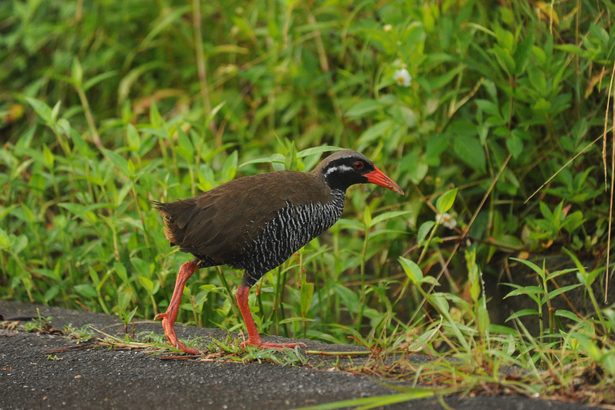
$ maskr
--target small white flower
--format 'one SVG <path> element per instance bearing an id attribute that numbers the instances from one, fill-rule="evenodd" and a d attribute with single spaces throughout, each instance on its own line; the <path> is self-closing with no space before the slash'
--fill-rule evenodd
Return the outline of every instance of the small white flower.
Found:
<path id="1" fill-rule="evenodd" d="M 390 32 L 392 29 L 392 25 L 390 24 L 386 24 L 383 26 L 383 30 L 386 32 Z"/>
<path id="2" fill-rule="evenodd" d="M 395 81 L 399 86 L 408 87 L 410 86 L 412 78 L 411 78 L 410 74 L 406 68 L 402 68 L 396 71 L 395 70 L 394 77 L 393 75 Z"/>
<path id="3" fill-rule="evenodd" d="M 442 225 L 449 229 L 453 230 L 457 225 L 457 221 L 456 220 L 453 216 L 448 213 L 444 213 L 437 216 L 437 222 Z"/>

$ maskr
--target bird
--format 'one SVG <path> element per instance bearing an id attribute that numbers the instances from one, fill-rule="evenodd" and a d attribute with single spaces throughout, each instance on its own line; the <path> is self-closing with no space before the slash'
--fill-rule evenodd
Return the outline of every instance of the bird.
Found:
<path id="1" fill-rule="evenodd" d="M 199 269 L 223 265 L 244 271 L 243 278 L 235 293 L 235 298 L 248 333 L 248 339 L 240 344 L 242 348 L 248 345 L 266 349 L 293 348 L 304 345 L 300 343 L 270 343 L 262 340 L 254 322 L 248 303 L 249 290 L 262 276 L 282 263 L 311 240 L 326 231 L 342 216 L 346 191 L 353 184 L 370 183 L 387 188 L 399 194 L 405 195 L 399 185 L 381 171 L 365 156 L 353 150 L 343 149 L 328 155 L 310 172 L 281 171 L 240 177 L 192 198 L 167 203 L 152 202 L 162 216 L 165 236 L 172 246 L 177 246 L 182 251 L 193 255 L 194 259 L 180 266 L 173 293 L 166 312 L 157 315 L 156 319 L 161 320 L 165 336 L 171 345 L 187 354 L 199 354 L 198 350 L 186 346 L 176 335 L 174 327 L 184 287 L 189 278 Z"/>

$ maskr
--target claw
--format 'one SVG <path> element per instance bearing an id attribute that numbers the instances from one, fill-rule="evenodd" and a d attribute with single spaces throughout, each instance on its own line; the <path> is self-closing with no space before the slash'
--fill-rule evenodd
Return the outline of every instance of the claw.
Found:
<path id="1" fill-rule="evenodd" d="M 198 350 L 188 347 L 178 339 L 174 330 L 173 325 L 166 317 L 162 317 L 162 326 L 164 330 L 164 334 L 171 345 L 180 350 L 188 354 L 193 355 L 199 355 L 200 353 Z"/>
<path id="2" fill-rule="evenodd" d="M 176 348 L 190 355 L 199 355 L 201 354 L 199 350 L 187 347 L 187 346 L 180 341 L 178 340 L 175 345 Z"/>
<path id="3" fill-rule="evenodd" d="M 168 316 L 166 312 L 162 312 L 164 313 L 157 313 L 159 314 L 155 315 L 154 320 L 162 320 L 167 318 Z"/>
<path id="4" fill-rule="evenodd" d="M 248 340 L 241 343 L 241 348 L 244 348 L 249 345 L 264 349 L 281 349 L 288 348 L 292 349 L 298 347 L 304 348 L 307 346 L 303 343 L 278 343 L 262 342 L 252 316 L 249 309 L 248 302 L 249 287 L 246 285 L 241 285 L 236 292 L 236 300 L 248 332 Z"/>

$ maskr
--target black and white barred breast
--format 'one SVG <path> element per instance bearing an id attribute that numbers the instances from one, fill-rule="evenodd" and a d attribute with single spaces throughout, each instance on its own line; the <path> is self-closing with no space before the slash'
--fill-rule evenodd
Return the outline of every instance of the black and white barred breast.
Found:
<path id="1" fill-rule="evenodd" d="M 289 202 L 279 211 L 273 219 L 269 221 L 255 238 L 244 245 L 240 257 L 230 265 L 246 270 L 247 285 L 251 286 L 259 280 L 265 273 L 281 264 L 294 253 L 314 238 L 320 235 L 334 224 L 342 215 L 344 204 L 344 192 L 340 190 L 332 191 L 331 201 L 324 203 L 317 202 L 298 205 L 294 205 Z"/>

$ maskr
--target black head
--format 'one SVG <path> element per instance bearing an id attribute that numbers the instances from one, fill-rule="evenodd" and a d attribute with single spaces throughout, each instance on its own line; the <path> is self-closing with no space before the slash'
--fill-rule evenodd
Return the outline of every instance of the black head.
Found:
<path id="1" fill-rule="evenodd" d="M 334 153 L 325 158 L 316 168 L 313 172 L 321 174 L 330 188 L 345 191 L 350 185 L 361 183 L 373 183 L 392 190 L 403 195 L 403 192 L 397 184 L 383 173 L 365 156 L 357 152 L 350 150 L 342 150 Z"/>

